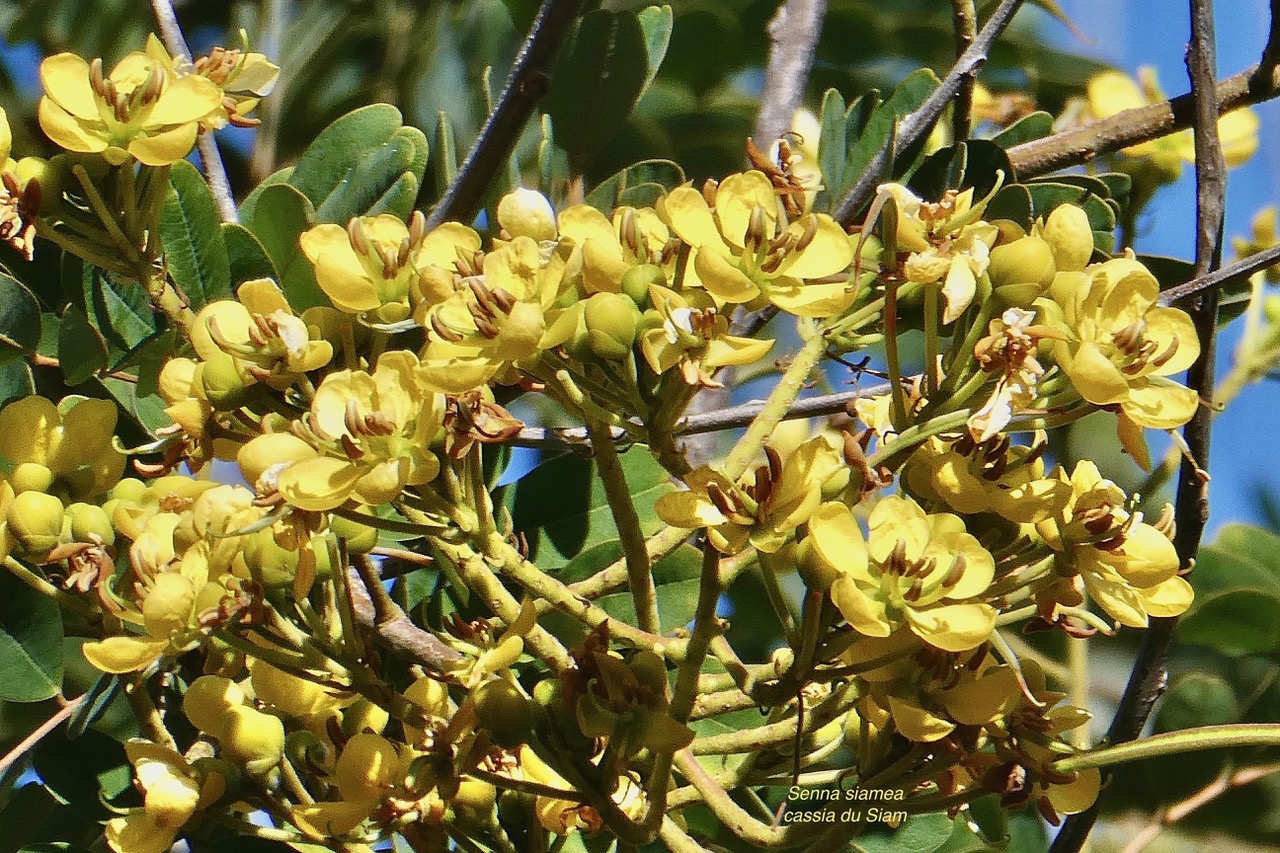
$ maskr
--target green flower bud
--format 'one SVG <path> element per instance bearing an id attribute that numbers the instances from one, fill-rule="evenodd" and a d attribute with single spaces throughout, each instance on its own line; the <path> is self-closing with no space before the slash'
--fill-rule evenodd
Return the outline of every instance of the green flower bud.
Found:
<path id="1" fill-rule="evenodd" d="M 641 316 L 635 302 L 623 294 L 602 292 L 593 295 L 585 302 L 584 311 L 588 347 L 595 356 L 607 360 L 622 360 L 633 346 Z"/>
<path id="2" fill-rule="evenodd" d="M 1080 271 L 1086 267 L 1094 249 L 1093 232 L 1086 213 L 1082 208 L 1067 203 L 1054 208 L 1045 222 L 1041 233 L 1052 250 L 1057 269 L 1064 271 Z"/>
<path id="3" fill-rule="evenodd" d="M 211 800 L 220 803 L 231 803 L 240 800 L 242 796 L 243 774 L 239 767 L 224 759 L 213 757 L 201 757 L 191 764 L 200 783 L 203 801 Z"/>
<path id="4" fill-rule="evenodd" d="M 66 508 L 66 517 L 70 524 L 70 535 L 73 542 L 92 542 L 98 540 L 107 545 L 114 544 L 115 532 L 108 514 L 105 509 L 99 506 L 85 503 L 74 503 Z"/>
<path id="5" fill-rule="evenodd" d="M 7 514 L 8 530 L 26 556 L 41 557 L 58 544 L 62 530 L 64 509 L 62 503 L 57 497 L 37 491 L 25 491 L 15 496 Z"/>
<path id="6" fill-rule="evenodd" d="M 378 532 L 376 528 L 364 525 L 346 518 L 334 515 L 330 517 L 329 528 L 333 534 L 346 541 L 348 553 L 353 554 L 366 554 L 376 546 L 378 541 Z M 362 507 L 356 509 L 363 514 L 372 514 Z"/>
<path id="7" fill-rule="evenodd" d="M 1049 244 L 1038 236 L 1032 235 L 995 248 L 991 250 L 988 274 L 993 287 L 998 288 L 1008 285 L 1035 284 L 1042 288 L 1046 287 L 1051 283 L 1056 272 L 1054 256 Z"/>
<path id="8" fill-rule="evenodd" d="M 631 268 L 623 276 L 620 283 L 621 292 L 633 300 L 638 308 L 642 311 L 650 307 L 650 285 L 659 285 L 665 287 L 669 284 L 661 267 L 651 264 L 643 264 Z"/>
<path id="9" fill-rule="evenodd" d="M 198 372 L 203 390 L 211 405 L 218 411 L 233 411 L 248 402 L 247 385 L 233 357 L 223 352 L 212 352 L 208 360 L 202 363 Z"/>
<path id="10" fill-rule="evenodd" d="M 533 715 L 530 701 L 516 685 L 504 679 L 494 679 L 479 685 L 472 694 L 475 710 L 481 728 L 489 732 L 494 741 L 501 746 L 512 748 L 527 741 L 533 722 Z"/>
<path id="11" fill-rule="evenodd" d="M 51 470 L 43 464 L 31 462 L 17 464 L 9 475 L 8 480 L 15 493 L 21 493 L 29 491 L 42 492 L 48 492 L 53 483 L 54 476 Z"/>
<path id="12" fill-rule="evenodd" d="M 263 775 L 278 764 L 284 753 L 285 735 L 283 723 L 279 718 L 246 706 L 237 706 L 229 709 L 219 740 L 225 756 L 243 766 L 250 775 L 257 776 Z"/>
<path id="13" fill-rule="evenodd" d="M 822 558 L 813 545 L 810 537 L 805 537 L 796 547 L 796 568 L 807 589 L 817 592 L 825 592 L 840 575 L 840 571 Z"/>
<path id="14" fill-rule="evenodd" d="M 285 755 L 295 767 L 300 769 L 305 767 L 332 768 L 333 756 L 330 746 L 321 738 L 313 732 L 304 729 L 291 732 L 286 736 L 285 747 Z"/>
<path id="15" fill-rule="evenodd" d="M 454 808 L 466 812 L 483 815 L 488 814 L 495 804 L 497 796 L 497 790 L 495 786 L 482 780 L 465 778 L 459 782 L 457 791 L 450 802 Z"/>

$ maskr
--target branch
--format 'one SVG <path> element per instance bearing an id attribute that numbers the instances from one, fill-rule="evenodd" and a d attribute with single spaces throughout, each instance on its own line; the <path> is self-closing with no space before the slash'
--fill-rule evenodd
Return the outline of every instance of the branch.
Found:
<path id="1" fill-rule="evenodd" d="M 1193 96 L 1188 93 L 1160 103 L 1123 111 L 1100 121 L 1010 148 L 1006 151 L 1019 180 L 1090 162 L 1098 156 L 1183 130 L 1192 125 L 1194 113 Z M 1269 60 L 1217 83 L 1215 90 L 1219 116 L 1240 108 L 1272 99 L 1280 95 L 1280 86 L 1273 61 Z"/>
<path id="2" fill-rule="evenodd" d="M 529 35 L 520 50 L 497 103 L 444 195 L 429 215 L 427 222 L 428 231 L 449 220 L 469 222 L 479 212 L 486 191 L 516 143 L 536 104 L 548 90 L 552 65 L 578 13 L 581 0 L 544 0 Z"/>
<path id="3" fill-rule="evenodd" d="M 909 151 L 927 137 L 945 109 L 959 93 L 965 78 L 974 78 L 987 59 L 990 48 L 1008 25 L 1024 0 L 1002 0 L 971 45 L 959 58 L 938 87 L 916 111 L 904 117 L 899 124 L 894 147 L 898 152 Z M 839 202 L 832 215 L 837 221 L 847 225 L 872 196 L 881 176 L 880 166 L 884 159 L 882 155 L 873 160 Z"/>
<path id="4" fill-rule="evenodd" d="M 0 778 L 4 777 L 13 765 L 31 750 L 45 737 L 61 724 L 69 719 L 81 706 L 89 694 L 85 694 L 66 704 L 56 713 L 38 727 L 0 758 Z"/>
<path id="5" fill-rule="evenodd" d="M 1212 0 L 1190 0 L 1191 38 L 1186 59 L 1193 97 L 1197 203 L 1195 275 L 1203 278 L 1220 264 L 1226 182 L 1226 168 L 1216 127 L 1220 111 L 1213 79 L 1216 57 Z M 1178 617 L 1151 617 L 1126 688 L 1108 731 L 1108 740 L 1115 745 L 1138 739 L 1154 705 L 1168 685 L 1167 655 Z M 1213 412 L 1208 406 L 1200 406 L 1182 432 L 1190 457 L 1182 462 L 1176 494 L 1174 546 L 1184 570 L 1193 567 L 1209 511 L 1207 470 Z M 1210 288 L 1198 297 L 1199 304 L 1190 312 L 1200 342 L 1200 357 L 1188 371 L 1188 385 L 1205 401 L 1214 397 L 1214 356 L 1218 292 Z M 1068 818 L 1052 847 L 1053 853 L 1074 853 L 1082 847 L 1100 811 L 1098 802 L 1085 812 Z"/>
<path id="6" fill-rule="evenodd" d="M 793 117 L 802 102 L 827 6 L 826 0 L 785 0 L 769 23 L 768 32 L 771 44 L 764 80 L 754 137 L 756 144 L 763 149 L 790 129 Z"/>
<path id="7" fill-rule="evenodd" d="M 445 673 L 452 663 L 461 660 L 462 655 L 429 632 L 415 625 L 396 604 L 391 603 L 379 620 L 376 605 L 370 594 L 363 575 L 353 568 L 348 574 L 348 582 L 355 616 L 358 623 L 376 634 L 379 639 L 405 660 L 419 663 L 436 674 Z M 382 586 L 375 581 L 371 584 L 381 590 Z"/>
<path id="8" fill-rule="evenodd" d="M 202 129 L 199 133 L 197 143 L 207 183 L 216 202 L 221 220 L 225 222 L 239 222 L 238 213 L 224 164 L 221 157 L 213 131 Z M 151 5 L 166 49 L 173 58 L 193 58 L 179 25 L 171 0 L 152 0 Z"/>
<path id="9" fill-rule="evenodd" d="M 1246 279 L 1258 272 L 1280 262 L 1280 244 L 1242 259 L 1234 263 L 1193 279 L 1183 284 L 1172 287 L 1162 292 L 1159 297 L 1160 304 L 1167 306 L 1202 293 L 1221 288 Z"/>

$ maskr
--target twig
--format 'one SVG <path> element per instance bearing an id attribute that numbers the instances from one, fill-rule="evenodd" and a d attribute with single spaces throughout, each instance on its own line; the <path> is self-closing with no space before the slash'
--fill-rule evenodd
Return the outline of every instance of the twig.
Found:
<path id="1" fill-rule="evenodd" d="M 1033 177 L 1089 162 L 1098 156 L 1186 129 L 1193 124 L 1194 105 L 1191 94 L 1187 93 L 1160 103 L 1123 111 L 1100 121 L 1010 148 L 1006 152 L 1019 179 Z M 1246 106 L 1275 98 L 1280 92 L 1274 67 L 1261 64 L 1219 82 L 1215 88 L 1219 116 Z"/>
<path id="2" fill-rule="evenodd" d="M 1273 763 L 1268 765 L 1254 766 L 1224 771 L 1206 786 L 1188 797 L 1157 813 L 1148 825 L 1129 841 L 1121 853 L 1140 853 L 1166 828 L 1175 824 L 1196 810 L 1234 789 L 1244 787 L 1280 771 L 1280 764 Z"/>
<path id="3" fill-rule="evenodd" d="M 1159 295 L 1159 302 L 1163 305 L 1170 305 L 1201 293 L 1217 289 L 1247 279 L 1255 273 L 1280 262 L 1280 244 L 1249 256 L 1241 260 L 1166 290 Z"/>
<path id="4" fill-rule="evenodd" d="M 0 758 L 0 778 L 4 777 L 11 767 L 43 739 L 61 724 L 69 719 L 80 707 L 89 694 L 84 694 L 65 705 L 56 713 L 37 728 Z"/>
<path id="5" fill-rule="evenodd" d="M 1220 264 L 1226 180 L 1226 169 L 1217 130 L 1219 111 L 1213 79 L 1216 57 L 1212 0 L 1190 0 L 1192 38 L 1186 56 L 1195 110 L 1194 126 L 1197 188 L 1196 277 L 1205 276 Z M 1177 617 L 1151 618 L 1126 688 L 1108 731 L 1108 742 L 1118 745 L 1137 738 L 1168 681 L 1166 660 Z M 1209 513 L 1208 483 L 1202 472 L 1207 469 L 1213 411 L 1205 406 L 1199 407 L 1182 432 L 1191 458 L 1182 462 L 1176 496 L 1174 545 L 1183 568 L 1191 568 Z M 1214 355 L 1218 292 L 1210 288 L 1198 297 L 1199 304 L 1190 312 L 1199 337 L 1200 357 L 1188 372 L 1188 385 L 1206 401 L 1214 397 Z M 1097 802 L 1088 811 L 1069 817 L 1053 844 L 1052 853 L 1075 853 L 1083 844 L 1099 813 Z"/>
<path id="6" fill-rule="evenodd" d="M 802 102 L 827 6 L 826 0 L 784 0 L 766 29 L 771 43 L 761 96 L 761 104 L 757 119 L 754 137 L 756 144 L 763 149 L 789 130 L 795 112 Z"/>
<path id="7" fill-rule="evenodd" d="M 536 104 L 548 89 L 552 64 L 578 12 L 581 0 L 544 0 L 534 24 L 515 61 L 498 101 L 445 193 L 427 219 L 428 230 L 450 220 L 469 221 L 478 213 L 488 186 L 498 172 L 521 133 Z"/>
<path id="8" fill-rule="evenodd" d="M 957 57 L 962 57 L 965 51 L 971 47 L 976 37 L 977 29 L 977 16 L 974 0 L 952 0 L 952 19 L 955 36 Z M 952 142 L 960 142 L 968 137 L 971 123 L 972 98 L 976 77 L 972 75 L 963 78 L 954 100 L 952 126 Z"/>
<path id="9" fill-rule="evenodd" d="M 974 78 L 987 59 L 990 48 L 1008 25 L 1024 0 L 1003 0 L 990 16 L 972 44 L 961 56 L 938 87 L 916 111 L 904 117 L 898 127 L 896 150 L 902 152 L 911 150 L 930 133 L 947 105 L 956 97 L 965 78 Z M 880 169 L 873 161 L 841 199 L 832 214 L 837 221 L 847 225 L 871 197 L 880 178 Z"/>
<path id="10" fill-rule="evenodd" d="M 365 628 L 374 632 L 380 640 L 405 660 L 416 662 L 436 673 L 446 672 L 452 663 L 462 659 L 462 655 L 430 633 L 414 624 L 396 604 L 392 603 L 391 618 L 380 621 L 376 618 L 374 603 L 360 575 L 353 570 L 347 576 L 356 621 Z"/>
<path id="11" fill-rule="evenodd" d="M 201 130 L 198 136 L 197 143 L 207 183 L 216 202 L 221 220 L 225 222 L 239 222 L 238 213 L 225 167 L 218 149 L 213 130 Z M 151 5 L 166 49 L 172 57 L 193 59 L 192 55 L 178 22 L 171 0 L 152 0 Z"/>

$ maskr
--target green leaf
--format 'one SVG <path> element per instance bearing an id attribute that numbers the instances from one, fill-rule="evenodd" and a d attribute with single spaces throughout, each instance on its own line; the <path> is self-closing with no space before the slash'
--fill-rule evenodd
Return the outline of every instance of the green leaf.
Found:
<path id="1" fill-rule="evenodd" d="M 57 694 L 63 683 L 62 650 L 63 628 L 60 610 L 53 601 L 25 584 L 8 570 L 0 574 L 0 699 L 17 702 L 33 702 L 47 699 Z"/>
<path id="2" fill-rule="evenodd" d="M 278 273 L 264 247 L 254 234 L 239 223 L 221 223 L 222 236 L 228 255 L 230 281 L 233 288 L 247 281 L 262 278 L 278 279 Z"/>
<path id="3" fill-rule="evenodd" d="M 853 850 L 863 853 L 932 853 L 946 844 L 952 833 L 952 820 L 942 813 L 910 815 L 896 830 L 884 831 L 881 826 L 857 837 L 853 844 Z M 894 805 L 891 801 L 863 806 L 859 806 L 870 821 L 872 809 L 878 809 L 880 813 L 894 811 Z"/>
<path id="4" fill-rule="evenodd" d="M 136 423 L 149 434 L 154 436 L 157 429 L 171 424 L 172 420 L 163 412 L 166 404 L 157 394 L 140 395 L 138 385 L 124 380 L 103 376 L 96 380 L 116 402 L 128 417 Z"/>
<path id="5" fill-rule="evenodd" d="M 109 347 L 111 368 L 129 352 L 155 335 L 160 328 L 157 316 L 142 285 L 125 279 L 68 255 L 64 255 L 63 286 L 69 290 L 69 300 L 83 311 L 90 324 L 97 328 Z"/>
<path id="6" fill-rule="evenodd" d="M 586 203 L 609 215 L 620 205 L 643 206 L 647 203 L 635 198 L 638 192 L 663 194 L 685 182 L 685 174 L 677 164 L 668 160 L 654 159 L 639 162 L 626 167 L 595 186 L 585 199 Z"/>
<path id="7" fill-rule="evenodd" d="M 29 364 L 22 360 L 15 360 L 7 363 L 0 364 L 0 405 L 35 393 L 34 381 Z"/>
<path id="8" fill-rule="evenodd" d="M 82 311 L 73 304 L 68 304 L 58 326 L 58 354 L 59 364 L 68 385 L 76 386 L 107 366 L 109 354 L 107 343 L 96 328 L 88 322 Z"/>
<path id="9" fill-rule="evenodd" d="M 43 739 L 33 752 L 34 766 L 47 787 L 60 798 L 69 803 L 78 813 L 95 820 L 103 820 L 112 816 L 99 797 L 110 799 L 128 791 L 133 797 L 130 781 L 132 774 L 123 745 L 115 739 L 90 728 L 73 741 L 58 732 Z"/>
<path id="10" fill-rule="evenodd" d="M 288 179 L 288 183 L 302 193 L 315 209 L 315 221 L 345 224 L 351 217 L 365 214 L 390 192 L 392 197 L 383 203 L 383 209 L 405 218 L 412 209 L 412 198 L 405 205 L 406 183 L 395 189 L 407 172 L 414 180 L 414 198 L 426 167 L 428 149 L 426 137 L 415 128 L 403 127 L 400 111 L 389 104 L 374 104 L 353 111 L 334 121 L 308 146 Z M 260 206 L 266 193 L 255 201 Z"/>
<path id="11" fill-rule="evenodd" d="M 67 736 L 73 739 L 81 735 L 95 722 L 105 714 L 110 705 L 121 693 L 122 683 L 119 675 L 109 674 L 102 674 L 84 695 L 80 705 L 68 721 Z"/>
<path id="12" fill-rule="evenodd" d="M 529 542 L 532 558 L 545 572 L 560 569 L 581 552 L 618 537 L 602 484 L 594 475 L 592 462 L 572 454 L 563 454 L 544 463 L 519 480 L 509 492 L 508 504 L 516 530 L 524 534 Z M 621 455 L 621 461 L 645 535 L 651 535 L 663 526 L 652 507 L 660 496 L 674 489 L 667 475 L 645 447 L 635 447 Z"/>
<path id="13" fill-rule="evenodd" d="M 1021 118 L 993 137 L 991 141 L 1006 150 L 1020 144 L 1047 136 L 1052 132 L 1053 118 L 1050 113 L 1042 111 L 1036 111 Z"/>
<path id="14" fill-rule="evenodd" d="M 273 185 L 288 184 L 294 170 L 293 165 L 276 171 L 259 183 L 239 205 L 239 216 L 242 221 L 254 218 L 256 211 L 256 206 L 266 188 Z"/>
<path id="15" fill-rule="evenodd" d="M 165 197 L 160 226 L 160 232 L 169 271 L 175 283 L 188 300 L 193 310 L 197 311 L 207 303 L 232 296 L 228 254 L 222 238 L 221 221 L 216 203 L 205 180 L 196 167 L 185 160 L 172 164 L 169 175 L 169 189 Z"/>
<path id="16" fill-rule="evenodd" d="M 696 612 L 702 557 L 698 549 L 688 545 L 682 545 L 675 551 L 655 564 L 652 569 L 657 595 L 661 632 L 666 633 L 688 625 L 693 619 Z M 562 571 L 564 583 L 573 583 L 588 578 L 622 557 L 623 551 L 620 541 L 614 539 L 595 546 L 579 554 Z M 637 620 L 633 599 L 629 590 L 602 596 L 596 602 L 613 618 L 634 625 Z"/>
<path id="17" fill-rule="evenodd" d="M 261 243 L 279 275 L 278 280 L 291 306 L 297 313 L 314 306 L 328 306 L 329 301 L 317 284 L 313 268 L 301 249 L 299 242 L 300 235 L 315 224 L 315 211 L 311 201 L 299 190 L 287 184 L 276 184 L 263 191 L 253 209 L 253 216 L 244 220 L 246 226 Z"/>
<path id="18" fill-rule="evenodd" d="M 28 288 L 7 274 L 0 273 L 0 346 L 23 352 L 35 352 L 41 338 L 42 320 L 39 302 Z"/>
<path id="19" fill-rule="evenodd" d="M 1280 652 L 1280 596 L 1265 588 L 1243 588 L 1200 599 L 1196 607 L 1179 622 L 1177 629 L 1181 642 L 1208 646 L 1228 655 L 1269 654 Z"/>
<path id="20" fill-rule="evenodd" d="M 1013 170 L 1008 157 L 1000 147 L 986 140 L 971 140 L 939 150 L 927 157 L 913 173 L 909 186 L 919 196 L 926 199 L 940 199 L 948 189 L 974 188 L 974 198 L 985 198 L 995 187 L 998 179 L 1006 181 Z"/>
<path id="21" fill-rule="evenodd" d="M 647 75 L 641 88 L 641 94 L 645 91 L 655 78 L 669 47 L 674 21 L 671 5 L 646 7 L 636 14 L 645 39 L 647 62 Z"/>
<path id="22" fill-rule="evenodd" d="M 648 47 L 646 34 L 635 13 L 596 10 L 582 16 L 561 52 L 552 78 L 553 82 L 544 107 L 554 122 L 557 141 L 573 160 L 590 154 L 610 140 L 617 132 L 637 101 L 648 79 Z"/>

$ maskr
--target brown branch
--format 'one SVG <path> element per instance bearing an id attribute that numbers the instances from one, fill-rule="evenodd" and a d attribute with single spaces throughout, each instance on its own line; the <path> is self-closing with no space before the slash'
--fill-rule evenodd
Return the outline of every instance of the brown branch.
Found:
<path id="1" fill-rule="evenodd" d="M 67 721 L 81 706 L 89 694 L 85 694 L 66 704 L 56 713 L 38 727 L 0 758 L 0 779 L 4 776 L 12 766 L 62 723 Z"/>
<path id="2" fill-rule="evenodd" d="M 519 52 L 498 101 L 445 193 L 428 217 L 429 229 L 451 220 L 469 222 L 479 212 L 484 196 L 494 176 L 498 174 L 538 102 L 548 90 L 552 65 L 578 14 L 580 0 L 544 0 L 530 32 Z"/>
<path id="3" fill-rule="evenodd" d="M 827 6 L 826 0 L 784 0 L 767 27 L 771 44 L 764 80 L 754 137 L 755 143 L 763 149 L 790 129 L 793 116 L 802 103 Z"/>
<path id="4" fill-rule="evenodd" d="M 1019 180 L 1086 163 L 1101 155 L 1187 129 L 1193 124 L 1194 102 L 1190 92 L 1160 103 L 1123 111 L 1106 119 L 1013 147 L 1006 151 Z M 1272 59 L 1216 83 L 1215 92 L 1219 116 L 1246 106 L 1272 99 L 1280 95 L 1280 84 Z"/>
<path id="5" fill-rule="evenodd" d="M 952 18 L 955 37 L 957 58 L 961 58 L 972 45 L 977 35 L 977 16 L 974 0 L 952 0 Z M 952 140 L 958 143 L 968 137 L 971 125 L 972 98 L 977 76 L 966 76 L 962 80 L 954 101 L 952 125 Z"/>
<path id="6" fill-rule="evenodd" d="M 1226 168 L 1216 127 L 1220 110 L 1213 78 L 1216 58 L 1212 0 L 1190 0 L 1191 35 L 1186 61 L 1191 83 L 1194 117 L 1197 205 L 1195 275 L 1203 277 L 1220 265 L 1226 183 Z M 1108 741 L 1114 745 L 1138 738 L 1154 706 L 1168 685 L 1167 656 L 1178 617 L 1151 617 L 1125 690 L 1108 730 Z M 1201 405 L 1182 431 L 1191 458 L 1182 462 L 1176 494 L 1174 545 L 1183 569 L 1191 569 L 1209 514 L 1207 471 L 1213 410 Z M 1218 291 L 1210 288 L 1198 296 L 1198 304 L 1190 312 L 1200 341 L 1200 357 L 1188 371 L 1188 384 L 1204 401 L 1214 398 L 1214 357 Z M 1055 853 L 1074 853 L 1083 846 L 1100 810 L 1097 801 L 1090 809 L 1066 820 L 1051 849 Z"/>
<path id="7" fill-rule="evenodd" d="M 347 575 L 355 618 L 359 624 L 375 633 L 380 640 L 405 660 L 419 663 L 431 671 L 439 674 L 447 671 L 452 663 L 462 659 L 462 655 L 430 633 L 414 624 L 401 609 L 387 598 L 380 603 L 383 611 L 379 619 L 378 607 L 370 594 L 370 589 L 383 589 L 375 580 L 368 585 L 361 573 L 353 568 Z"/>
<path id="8" fill-rule="evenodd" d="M 1242 259 L 1234 263 L 1193 279 L 1183 284 L 1172 287 L 1162 292 L 1158 298 L 1161 305 L 1170 305 L 1208 291 L 1215 290 L 1246 279 L 1258 272 L 1280 262 L 1280 244 Z"/>

